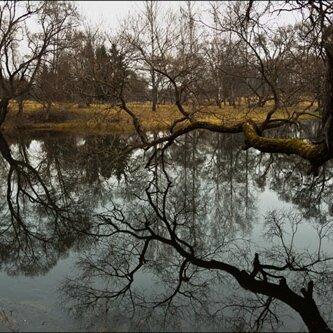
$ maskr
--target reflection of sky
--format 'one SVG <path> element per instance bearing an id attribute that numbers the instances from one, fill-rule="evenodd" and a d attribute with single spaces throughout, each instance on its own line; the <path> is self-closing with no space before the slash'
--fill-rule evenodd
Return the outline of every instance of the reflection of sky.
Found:
<path id="1" fill-rule="evenodd" d="M 279 200 L 278 195 L 274 191 L 267 189 L 263 192 L 258 194 L 258 211 L 260 212 L 258 220 L 258 223 L 254 225 L 253 232 L 251 236 L 253 242 L 264 247 L 270 246 L 270 242 L 266 240 L 263 236 L 264 232 L 264 218 L 266 214 L 273 210 L 290 212 L 299 211 L 295 205 Z M 298 249 L 301 250 L 307 249 L 312 250 L 316 250 L 318 243 L 318 238 L 314 229 L 311 225 L 305 221 L 304 222 L 297 232 L 297 236 L 295 239 L 295 244 Z M 288 233 L 290 233 L 290 228 L 287 228 Z"/>
<path id="2" fill-rule="evenodd" d="M 15 322 L 12 326 L 13 330 L 18 331 L 27 331 L 36 332 L 53 331 L 57 330 L 62 331 L 66 331 L 70 328 L 79 327 L 79 323 L 69 319 L 61 306 L 58 306 L 57 291 L 60 282 L 65 276 L 73 271 L 75 260 L 75 256 L 72 255 L 65 259 L 60 259 L 55 267 L 50 270 L 45 276 L 30 277 L 20 276 L 12 277 L 3 272 L 0 273 L 0 309 L 5 312 L 9 319 Z M 8 326 L 4 326 L 5 330 L 8 330 Z M 4 328 L 0 326 L 2 332 Z"/>
<path id="3" fill-rule="evenodd" d="M 63 260 L 59 260 L 57 266 L 50 270 L 45 276 L 32 278 L 22 277 L 9 277 L 4 273 L 0 273 L 0 293 L 3 297 L 2 302 L 6 301 L 6 308 L 16 307 L 25 302 L 28 302 L 55 309 L 58 284 L 66 274 L 70 274 L 73 268 L 76 255 L 72 255 L 68 258 Z M 270 211 L 276 209 L 280 209 L 297 211 L 297 207 L 289 203 L 284 202 L 279 199 L 278 194 L 268 188 L 269 182 L 262 193 L 256 187 L 251 170 L 249 170 L 249 188 L 254 198 L 254 204 L 258 209 L 258 214 L 251 219 L 252 226 L 249 230 L 250 234 L 240 235 L 252 241 L 254 245 L 253 249 L 253 253 L 249 254 L 250 260 L 255 252 L 268 245 L 271 245 L 270 241 L 266 241 L 263 237 L 263 222 L 265 214 Z M 137 202 L 126 199 L 124 201 L 123 195 L 129 190 L 133 191 L 124 180 L 119 183 L 115 176 L 111 176 L 109 179 L 103 178 L 99 185 L 109 192 L 109 198 L 113 199 L 117 202 L 135 210 Z M 208 152 L 206 157 L 198 168 L 196 181 L 200 192 L 196 195 L 198 199 L 213 195 L 214 185 L 212 181 L 211 174 L 207 169 L 209 169 L 211 158 Z M 295 242 L 299 249 L 315 249 L 317 242 L 316 236 L 312 228 L 309 223 L 303 223 L 298 232 Z M 29 147 L 29 152 L 30 160 L 33 165 L 37 165 L 41 160 L 42 150 L 42 143 L 33 139 Z M 151 275 L 140 272 L 135 282 L 139 289 L 146 289 L 152 291 L 151 284 Z M 209 209 L 206 213 L 206 219 L 199 221 L 202 226 L 211 227 L 208 225 L 217 223 L 213 218 Z M 178 179 L 179 185 L 175 184 L 175 189 L 180 193 L 178 187 L 182 180 L 182 167 L 178 166 L 174 168 L 170 167 L 173 171 L 171 176 L 180 175 Z M 110 202 L 107 202 L 102 205 L 98 205 L 94 208 L 96 212 L 101 212 L 105 209 L 111 208 Z M 141 169 L 131 175 L 144 183 L 144 176 Z M 137 160 L 142 164 L 142 152 L 137 151 L 132 156 L 132 161 Z M 298 329 L 300 324 L 291 320 L 288 323 L 290 329 Z M 35 320 L 35 326 L 31 326 L 31 330 L 36 330 L 42 327 L 41 321 Z M 239 193 L 237 192 L 244 185 L 235 181 L 233 185 L 235 186 L 235 193 Z M 200 143 L 202 149 L 198 149 L 197 154 L 201 155 L 205 154 L 204 143 Z M 84 146 L 84 139 L 77 140 L 78 146 Z M 74 325 L 74 322 L 69 323 L 64 320 L 60 325 Z M 17 154 L 18 146 L 12 146 L 12 150 Z M 44 314 L 47 318 L 44 320 L 51 322 L 51 318 Z M 58 310 L 55 310 L 56 317 L 62 311 Z M 222 190 L 225 185 L 222 181 L 228 181 L 225 179 L 221 181 Z M 245 216 L 245 212 L 238 212 L 238 214 Z M 88 190 L 83 185 L 82 191 Z M 253 151 L 253 156 L 259 155 Z M 245 171 L 240 167 L 240 172 Z M 217 235 L 211 234 L 211 236 L 217 237 Z M 223 163 L 227 163 L 225 158 Z"/>

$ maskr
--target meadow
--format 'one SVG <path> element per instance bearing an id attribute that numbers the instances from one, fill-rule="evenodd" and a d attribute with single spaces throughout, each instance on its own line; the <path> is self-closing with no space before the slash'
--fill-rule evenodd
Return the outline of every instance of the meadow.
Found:
<path id="1" fill-rule="evenodd" d="M 118 132 L 124 132 L 129 133 L 135 130 L 131 117 L 123 110 L 116 106 L 112 106 L 108 104 L 92 104 L 88 107 L 80 107 L 79 104 L 61 103 L 53 104 L 49 112 L 43 109 L 43 105 L 34 101 L 24 101 L 24 113 L 18 114 L 18 104 L 13 100 L 10 105 L 8 116 L 1 128 L 2 132 L 33 131 L 42 131 L 46 130 L 59 131 L 74 131 L 80 133 L 93 134 L 97 133 L 104 134 Z M 249 108 L 244 105 L 236 107 L 228 106 L 224 106 L 220 109 L 215 106 L 203 106 L 193 112 L 192 119 L 197 120 L 204 120 L 215 124 L 232 125 L 250 119 L 259 122 L 264 120 L 268 112 L 273 108 L 269 103 L 263 107 Z M 167 104 L 159 104 L 157 112 L 151 112 L 151 103 L 129 103 L 128 107 L 139 119 L 144 130 L 167 130 L 178 119 L 183 117 L 175 105 Z M 306 113 L 300 117 L 301 120 L 314 118 L 319 116 L 315 110 L 317 106 L 310 106 L 306 103 L 300 103 L 299 105 L 291 107 L 282 108 L 275 112 L 272 119 L 284 119 L 289 117 L 295 112 L 301 112 L 305 109 L 308 109 Z M 184 107 L 189 113 L 194 111 L 189 105 Z"/>

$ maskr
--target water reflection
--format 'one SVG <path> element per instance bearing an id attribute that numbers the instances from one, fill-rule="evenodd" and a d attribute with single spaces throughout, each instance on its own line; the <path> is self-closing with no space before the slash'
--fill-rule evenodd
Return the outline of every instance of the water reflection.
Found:
<path id="1" fill-rule="evenodd" d="M 304 176 L 305 162 L 290 156 L 260 154 L 255 151 L 241 151 L 242 135 L 218 135 L 202 132 L 193 132 L 180 139 L 163 153 L 156 147 L 148 152 L 134 151 L 123 155 L 122 148 L 132 137 L 122 136 L 90 137 L 81 138 L 50 135 L 42 140 L 21 139 L 10 145 L 1 136 L 0 147 L 3 158 L 1 162 L 1 233 L 0 238 L 2 270 L 13 275 L 31 275 L 47 274 L 60 258 L 75 252 L 76 271 L 67 277 L 63 276 L 60 292 L 65 306 L 77 317 L 84 317 L 83 330 L 175 330 L 179 331 L 202 330 L 245 330 L 306 329 L 294 311 L 294 320 L 285 319 L 288 307 L 270 297 L 244 291 L 232 276 L 222 270 L 202 266 L 202 262 L 221 261 L 254 274 L 259 281 L 277 283 L 282 278 L 286 279 L 289 287 L 297 293 L 311 281 L 315 281 L 314 296 L 325 319 L 329 321 L 332 278 L 330 261 L 331 221 L 332 169 L 328 163 L 317 178 Z M 271 190 L 278 196 L 280 208 L 289 209 L 266 212 L 259 209 L 259 196 Z M 255 252 L 259 253 L 262 271 L 253 273 L 253 261 Z M 315 130 L 310 126 L 301 133 L 313 137 Z M 143 167 L 152 155 L 148 169 Z M 197 264 L 191 256 L 198 258 Z"/>

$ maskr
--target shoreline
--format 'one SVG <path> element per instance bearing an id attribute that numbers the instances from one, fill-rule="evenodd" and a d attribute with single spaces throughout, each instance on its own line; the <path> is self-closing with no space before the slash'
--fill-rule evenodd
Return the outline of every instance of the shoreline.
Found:
<path id="1" fill-rule="evenodd" d="M 57 106 L 48 113 L 41 109 L 40 105 L 31 101 L 25 103 L 25 110 L 23 114 L 19 115 L 15 104 L 11 107 L 7 118 L 4 123 L 0 128 L 1 133 L 6 135 L 15 136 L 22 133 L 39 132 L 79 133 L 90 135 L 105 135 L 115 133 L 124 133 L 128 134 L 135 133 L 135 129 L 132 118 L 127 114 L 119 109 L 111 107 L 107 105 L 95 105 L 85 108 L 80 108 L 74 105 L 67 105 Z M 220 109 L 210 106 L 205 106 L 200 110 L 195 113 L 195 120 L 208 122 L 216 125 L 233 126 L 250 119 L 257 123 L 262 122 L 271 108 L 269 105 L 267 107 L 251 109 L 244 107 L 237 108 L 225 106 Z M 157 112 L 151 111 L 149 104 L 140 103 L 134 104 L 134 103 L 129 106 L 140 122 L 144 131 L 159 131 L 168 130 L 175 121 L 183 117 L 174 105 L 160 105 Z M 293 112 L 299 112 L 304 111 L 305 106 L 300 106 L 287 109 L 277 110 L 272 119 L 286 119 Z M 308 110 L 306 115 L 302 115 L 298 120 L 301 121 L 305 120 L 318 119 L 319 115 L 313 108 Z M 184 122 L 180 127 L 186 126 Z"/>

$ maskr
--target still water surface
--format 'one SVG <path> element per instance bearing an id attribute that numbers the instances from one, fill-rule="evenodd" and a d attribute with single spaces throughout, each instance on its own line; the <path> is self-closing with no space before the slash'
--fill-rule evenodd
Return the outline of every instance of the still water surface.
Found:
<path id="1" fill-rule="evenodd" d="M 270 313 L 261 321 L 256 321 L 267 299 L 241 290 L 234 280 L 222 272 L 206 271 L 190 266 L 185 268 L 186 280 L 178 290 L 180 268 L 183 263 L 182 258 L 171 248 L 157 242 L 150 243 L 146 253 L 144 265 L 134 273 L 130 288 L 126 289 L 131 279 L 127 273 L 135 268 L 140 260 L 142 241 L 130 234 L 113 232 L 116 224 L 125 225 L 124 230 L 135 230 L 140 236 L 140 228 L 150 226 L 157 234 L 165 235 L 166 229 L 159 221 L 164 216 L 176 226 L 179 238 L 192 246 L 198 256 L 225 261 L 241 269 L 251 270 L 254 253 L 258 252 L 263 262 L 284 266 L 285 257 L 294 257 L 303 264 L 332 255 L 332 167 L 329 163 L 316 179 L 306 175 L 307 163 L 292 156 L 261 154 L 254 150 L 242 151 L 243 135 L 226 135 L 203 132 L 194 132 L 183 137 L 165 151 L 163 162 L 158 151 L 133 151 L 127 154 L 120 154 L 121 148 L 135 138 L 126 135 L 94 136 L 87 137 L 46 133 L 39 137 L 7 139 L 1 146 L 0 174 L 1 198 L 0 252 L 1 260 L 0 287 L 0 328 L 4 331 L 166 331 L 233 331 L 261 329 L 265 331 L 303 331 L 305 327 L 297 314 L 279 302 L 273 302 Z M 291 287 L 298 291 L 309 278 L 314 279 L 316 295 L 321 310 L 326 319 L 330 321 L 332 288 L 330 260 L 318 265 L 317 272 L 283 273 Z M 317 128 L 316 124 L 309 124 L 300 130 L 291 129 L 278 135 L 296 135 L 314 140 Z M 10 148 L 10 152 L 6 151 L 5 142 Z"/>

